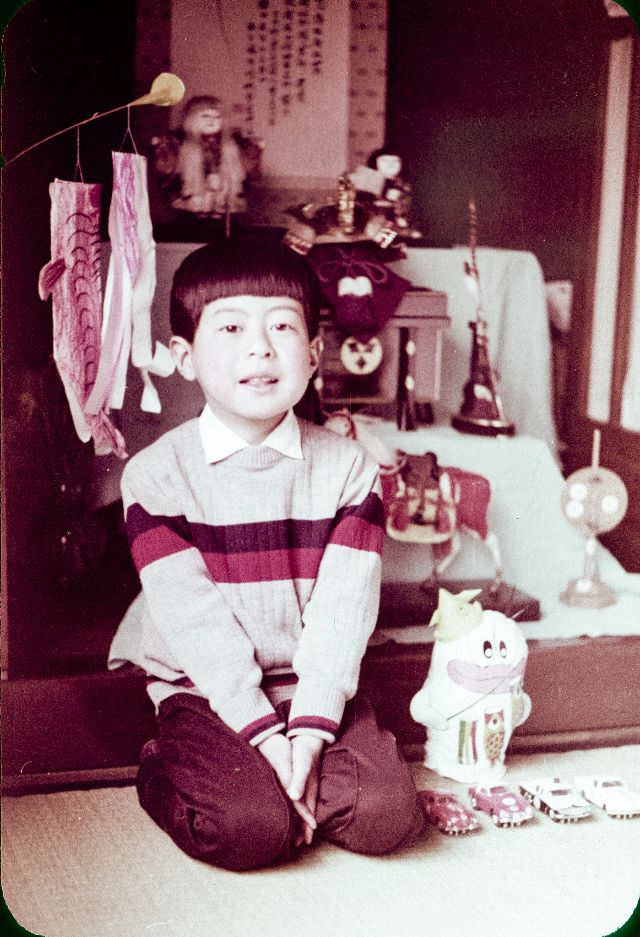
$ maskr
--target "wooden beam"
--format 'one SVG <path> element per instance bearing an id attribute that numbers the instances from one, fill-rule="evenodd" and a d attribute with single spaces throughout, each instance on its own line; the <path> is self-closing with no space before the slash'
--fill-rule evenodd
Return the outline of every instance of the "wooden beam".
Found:
<path id="1" fill-rule="evenodd" d="M 623 389 L 628 367 L 629 349 L 629 337 L 631 333 L 635 277 L 640 276 L 640 257 L 636 256 L 636 246 L 638 215 L 638 201 L 640 186 L 640 40 L 637 36 L 633 41 L 633 47 L 630 77 L 629 117 L 624 180 L 624 201 L 620 249 L 621 262 L 619 275 L 611 386 L 611 423 L 620 427 Z"/>

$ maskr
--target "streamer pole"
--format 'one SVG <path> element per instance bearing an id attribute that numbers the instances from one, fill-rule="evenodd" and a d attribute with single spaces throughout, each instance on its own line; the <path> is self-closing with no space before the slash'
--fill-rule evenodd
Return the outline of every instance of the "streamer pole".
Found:
<path id="1" fill-rule="evenodd" d="M 104 112 L 97 112 L 88 118 L 70 125 L 40 140 L 21 151 L 5 162 L 5 167 L 39 146 L 73 129 L 78 128 L 99 118 L 105 117 L 124 109 L 130 105 L 124 104 Z"/>
<path id="2" fill-rule="evenodd" d="M 149 93 L 135 100 L 102 112 L 97 112 L 85 119 L 74 123 L 32 144 L 15 155 L 4 163 L 5 167 L 9 165 L 39 146 L 69 131 L 80 127 L 100 118 L 106 117 L 132 106 L 143 104 L 155 104 L 159 106 L 169 106 L 177 103 L 183 98 L 185 91 L 185 85 L 179 77 L 170 73 L 162 73 L 154 79 Z"/>

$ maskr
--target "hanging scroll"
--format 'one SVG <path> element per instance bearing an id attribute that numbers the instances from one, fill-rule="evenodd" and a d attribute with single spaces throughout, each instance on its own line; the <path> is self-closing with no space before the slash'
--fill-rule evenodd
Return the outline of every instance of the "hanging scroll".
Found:
<path id="1" fill-rule="evenodd" d="M 246 131 L 251 133 L 254 128 L 257 96 L 260 88 L 265 86 L 267 102 L 267 119 L 269 126 L 275 126 L 281 118 L 289 116 L 295 103 L 303 104 L 306 100 L 310 81 L 322 75 L 324 66 L 323 52 L 326 15 L 326 0 L 256 0 L 255 7 L 247 21 L 245 30 L 244 93 L 244 120 Z"/>

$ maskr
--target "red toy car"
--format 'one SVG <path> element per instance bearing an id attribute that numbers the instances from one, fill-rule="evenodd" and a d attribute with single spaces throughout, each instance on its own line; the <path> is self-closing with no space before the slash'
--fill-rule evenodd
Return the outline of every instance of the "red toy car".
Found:
<path id="1" fill-rule="evenodd" d="M 435 825 L 442 832 L 448 835 L 458 835 L 474 831 L 480 828 L 478 820 L 472 811 L 467 807 L 451 792 L 442 790 L 421 790 L 419 796 L 426 816 L 429 822 Z"/>
<path id="2" fill-rule="evenodd" d="M 504 827 L 519 826 L 533 817 L 533 810 L 521 795 L 510 790 L 505 785 L 491 786 L 477 785 L 469 788 L 469 795 L 474 808 L 484 811 L 490 816 L 497 827 Z"/>

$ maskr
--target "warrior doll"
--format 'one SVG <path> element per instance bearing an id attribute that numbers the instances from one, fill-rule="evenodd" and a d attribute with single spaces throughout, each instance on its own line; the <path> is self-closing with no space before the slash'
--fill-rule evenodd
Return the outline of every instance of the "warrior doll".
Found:
<path id="1" fill-rule="evenodd" d="M 216 97 L 203 95 L 190 98 L 184 108 L 181 128 L 152 139 L 154 175 L 161 199 L 173 210 L 190 212 L 203 217 L 221 216 L 227 212 L 238 212 L 243 206 L 243 189 L 246 173 L 240 149 L 224 127 L 220 100 Z"/>

